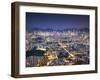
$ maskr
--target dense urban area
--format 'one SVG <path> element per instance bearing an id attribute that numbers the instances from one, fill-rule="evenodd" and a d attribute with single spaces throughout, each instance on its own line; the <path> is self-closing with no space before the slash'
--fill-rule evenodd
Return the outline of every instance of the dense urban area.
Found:
<path id="1" fill-rule="evenodd" d="M 26 32 L 26 67 L 32 67 L 49 66 L 57 66 L 72 65 L 76 65 L 89 64 L 89 31 L 83 30 L 67 30 L 63 31 L 53 30 L 55 31 L 51 30 L 35 30 L 31 32 Z"/>

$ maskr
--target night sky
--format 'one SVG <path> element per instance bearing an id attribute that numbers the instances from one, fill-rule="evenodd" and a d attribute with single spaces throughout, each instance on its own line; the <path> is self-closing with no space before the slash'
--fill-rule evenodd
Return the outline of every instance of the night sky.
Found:
<path id="1" fill-rule="evenodd" d="M 37 28 L 40 29 L 50 29 L 57 30 L 72 29 L 79 29 L 88 28 L 89 30 L 89 15 L 78 15 L 64 14 L 60 14 L 46 13 L 36 13 L 26 12 L 26 31 L 31 31 Z"/>

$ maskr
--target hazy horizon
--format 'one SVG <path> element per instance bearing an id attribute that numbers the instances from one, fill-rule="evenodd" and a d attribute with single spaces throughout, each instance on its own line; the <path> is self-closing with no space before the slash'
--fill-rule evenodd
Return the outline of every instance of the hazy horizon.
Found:
<path id="1" fill-rule="evenodd" d="M 38 13 L 26 12 L 26 31 L 30 32 L 31 31 L 35 29 L 39 30 L 38 29 L 44 30 L 48 29 L 46 30 L 60 30 L 58 31 L 69 29 L 88 29 L 89 31 L 89 15 L 78 15 L 64 14 L 58 14 L 44 13 Z"/>

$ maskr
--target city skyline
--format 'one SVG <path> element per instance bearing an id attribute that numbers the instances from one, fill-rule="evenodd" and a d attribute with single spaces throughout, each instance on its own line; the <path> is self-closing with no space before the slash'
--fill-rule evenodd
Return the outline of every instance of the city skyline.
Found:
<path id="1" fill-rule="evenodd" d="M 26 31 L 30 32 L 31 31 L 35 29 L 50 29 L 57 30 L 72 29 L 85 29 L 83 28 L 89 29 L 89 15 L 79 15 L 65 14 L 55 14 L 51 13 L 53 14 L 49 13 L 38 13 L 26 12 Z"/>
<path id="2" fill-rule="evenodd" d="M 55 66 L 72 65 L 77 65 L 90 64 L 90 55 L 89 50 L 90 46 L 89 41 L 90 40 L 89 33 L 89 16 L 87 15 L 79 15 L 59 14 L 41 13 L 28 13 L 30 12 L 26 13 L 26 49 L 26 67 L 34 67 L 51 66 Z"/>

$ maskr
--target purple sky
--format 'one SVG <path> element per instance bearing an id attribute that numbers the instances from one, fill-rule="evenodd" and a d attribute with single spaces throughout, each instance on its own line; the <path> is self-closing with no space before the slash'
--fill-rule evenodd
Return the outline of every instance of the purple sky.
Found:
<path id="1" fill-rule="evenodd" d="M 89 29 L 89 15 L 76 15 L 62 14 L 58 14 L 44 13 L 34 13 L 26 12 L 26 31 L 31 31 L 36 28 L 43 29 L 49 29 L 47 28 L 55 30 L 72 29 L 81 29 L 85 28 Z"/>

